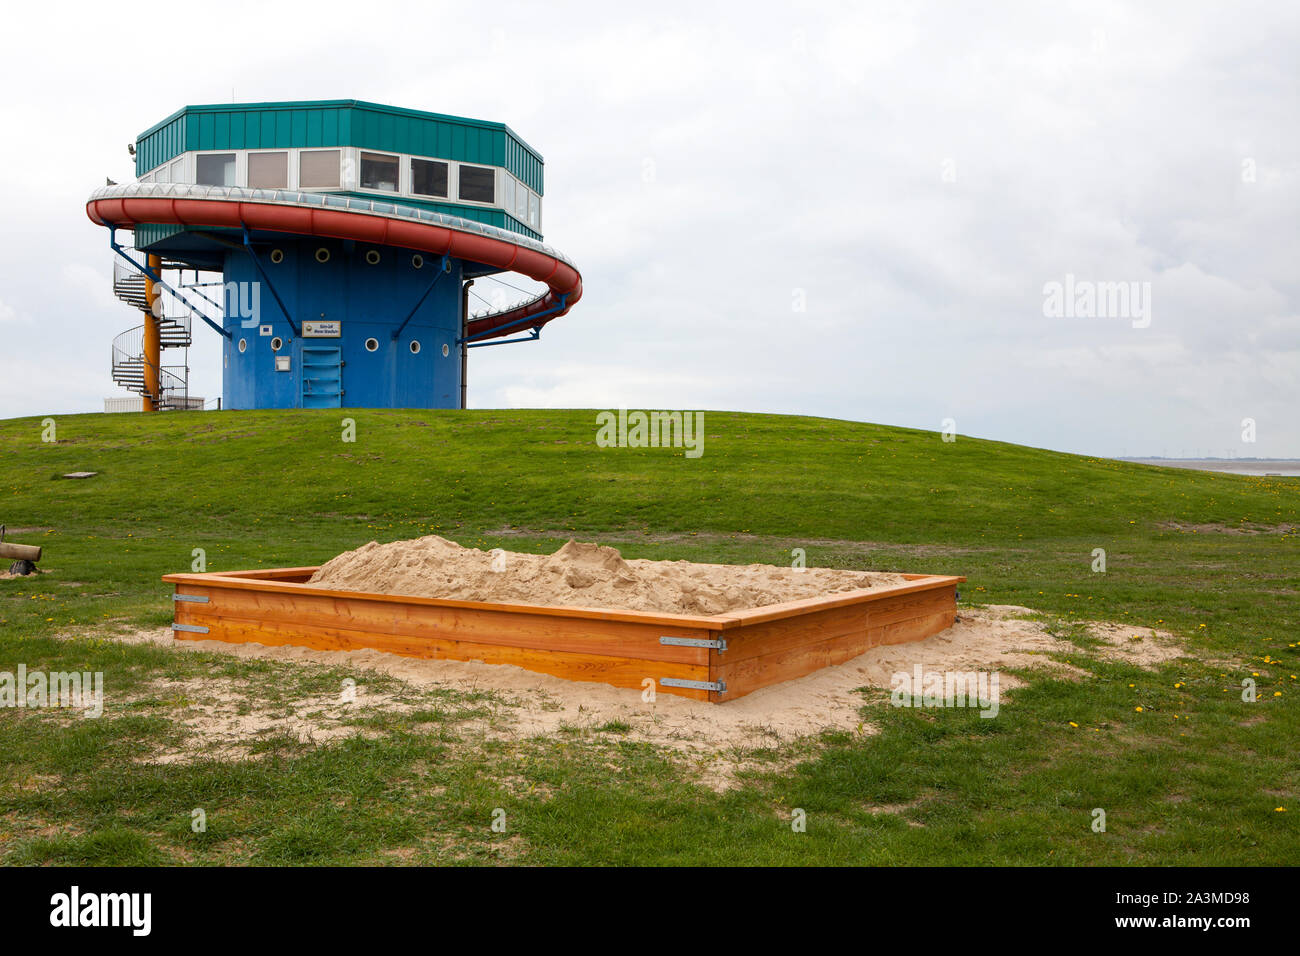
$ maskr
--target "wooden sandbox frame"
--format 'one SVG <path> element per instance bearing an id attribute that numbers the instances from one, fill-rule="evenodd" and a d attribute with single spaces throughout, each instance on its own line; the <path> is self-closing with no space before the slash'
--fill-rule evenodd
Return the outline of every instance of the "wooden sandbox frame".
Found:
<path id="1" fill-rule="evenodd" d="M 650 677 L 659 691 L 711 702 L 731 701 L 760 688 L 850 660 L 875 646 L 921 640 L 954 624 L 958 585 L 965 577 L 907 574 L 906 583 L 873 590 L 857 590 L 712 616 L 462 601 L 325 589 L 306 585 L 317 567 L 165 575 L 162 580 L 174 584 L 174 638 L 338 650 L 373 649 L 406 656 L 513 665 L 571 680 L 598 682 L 640 690 Z"/>

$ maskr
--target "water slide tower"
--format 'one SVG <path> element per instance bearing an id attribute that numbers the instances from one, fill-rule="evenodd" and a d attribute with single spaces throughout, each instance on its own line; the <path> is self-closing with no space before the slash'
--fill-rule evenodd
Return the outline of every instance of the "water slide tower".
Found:
<path id="1" fill-rule="evenodd" d="M 95 190 L 86 206 L 91 221 L 109 228 L 117 296 L 142 312 L 143 324 L 119 335 L 113 346 L 113 379 L 141 396 L 144 410 L 186 407 L 188 363 L 166 363 L 164 352 L 189 347 L 196 317 L 222 339 L 223 407 L 241 409 L 316 407 L 464 408 L 468 349 L 538 339 L 543 325 L 567 312 L 582 297 L 581 275 L 568 259 L 542 242 L 543 159 L 505 124 L 347 100 L 187 106 L 139 135 L 134 145 L 137 181 Z M 532 291 L 500 281 L 523 297 L 476 313 L 469 309 L 473 282 L 507 273 L 531 279 Z M 134 233 L 130 245 L 120 242 L 121 229 Z"/>

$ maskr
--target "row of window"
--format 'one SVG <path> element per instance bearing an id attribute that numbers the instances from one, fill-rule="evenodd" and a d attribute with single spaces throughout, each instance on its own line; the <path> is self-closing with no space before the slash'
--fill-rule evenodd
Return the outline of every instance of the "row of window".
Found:
<path id="1" fill-rule="evenodd" d="M 540 233 L 541 229 L 541 197 L 503 168 L 347 148 L 282 150 L 186 153 L 140 177 L 141 182 L 169 182 L 271 189 L 342 189 L 378 192 L 499 207 Z"/>

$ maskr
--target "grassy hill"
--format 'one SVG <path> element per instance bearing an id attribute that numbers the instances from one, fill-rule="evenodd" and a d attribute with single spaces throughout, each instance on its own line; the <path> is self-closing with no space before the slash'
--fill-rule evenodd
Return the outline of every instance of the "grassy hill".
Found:
<path id="1" fill-rule="evenodd" d="M 614 544 L 630 557 L 789 564 L 791 548 L 805 548 L 808 564 L 965 574 L 964 602 L 1030 605 L 1060 620 L 1111 620 L 1175 630 L 1202 662 L 1152 672 L 1088 657 L 1081 683 L 1033 676 L 996 721 L 958 711 L 869 710 L 878 737 L 827 734 L 803 753 L 772 753 L 771 768 L 722 796 L 699 786 L 665 755 L 607 733 L 469 752 L 450 725 L 434 733 L 405 719 L 378 723 L 368 735 L 311 747 L 276 740 L 261 760 L 154 765 L 136 758 L 179 732 L 165 697 L 90 721 L 69 721 L 49 712 L 0 710 L 0 857 L 9 862 L 330 862 L 425 861 L 831 863 L 1242 863 L 1294 861 L 1300 848 L 1300 717 L 1300 481 L 1162 469 L 911 430 L 809 418 L 707 412 L 703 457 L 689 460 L 680 449 L 598 449 L 594 411 L 350 411 L 58 416 L 52 443 L 40 419 L 0 420 L 0 517 L 15 541 L 44 545 L 43 576 L 0 581 L 0 669 L 112 669 L 119 687 L 151 688 L 161 676 L 212 673 L 253 683 L 261 676 L 328 683 L 334 677 L 99 640 L 104 622 L 162 626 L 172 619 L 163 573 L 189 569 L 194 548 L 205 549 L 208 570 L 314 564 L 360 544 L 438 533 L 470 546 L 549 551 L 571 536 Z M 507 847 L 482 824 L 497 806 L 516 821 Z M 191 807 L 223 806 L 205 834 L 191 833 Z M 1241 702 L 1240 679 L 1258 673 L 1259 703 Z M 808 810 L 808 833 L 790 833 L 790 807 Z M 1107 808 L 1108 832 L 1090 831 L 1091 808 Z M 1106 549 L 1107 573 L 1091 571 L 1093 549 Z M 355 442 L 343 442 L 342 418 L 355 419 Z M 902 803 L 907 811 L 881 815 L 870 808 Z M 90 480 L 60 479 L 70 471 L 98 471 Z M 1083 736 L 1070 723 L 1105 729 Z"/>

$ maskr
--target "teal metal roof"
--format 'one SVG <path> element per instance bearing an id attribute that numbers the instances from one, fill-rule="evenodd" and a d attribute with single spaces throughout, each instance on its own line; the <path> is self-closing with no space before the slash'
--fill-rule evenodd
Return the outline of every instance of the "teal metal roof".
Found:
<path id="1" fill-rule="evenodd" d="M 353 100 L 323 100 L 195 105 L 185 107 L 141 133 L 137 139 L 136 169 L 139 176 L 183 152 L 198 150 L 297 148 L 346 146 L 503 167 L 543 196 L 543 157 L 503 123 L 493 122 Z"/>

